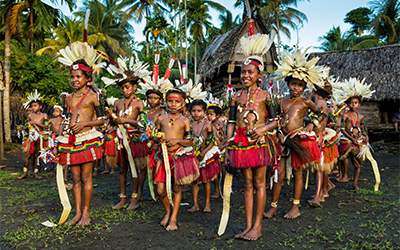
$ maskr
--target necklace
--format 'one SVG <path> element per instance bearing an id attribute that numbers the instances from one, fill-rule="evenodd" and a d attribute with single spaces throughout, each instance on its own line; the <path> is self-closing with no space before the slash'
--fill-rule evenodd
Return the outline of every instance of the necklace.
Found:
<path id="1" fill-rule="evenodd" d="M 338 108 L 335 109 L 332 113 L 333 116 L 336 116 L 341 113 L 341 111 L 345 108 L 346 108 L 345 104 L 343 107 L 339 109 L 335 114 L 335 112 Z"/>
<path id="2" fill-rule="evenodd" d="M 358 128 L 359 115 L 360 114 L 356 113 L 357 114 L 357 118 L 356 123 L 354 126 L 353 117 L 353 116 L 351 112 L 350 113 L 352 127 L 357 127 Z"/>
<path id="3" fill-rule="evenodd" d="M 168 115 L 169 121 L 168 125 L 173 126 L 174 125 L 174 121 L 177 121 L 181 116 L 181 114 L 178 114 L 180 115 L 176 118 L 175 119 L 171 118 L 169 114 Z"/>
<path id="4" fill-rule="evenodd" d="M 81 99 L 78 102 L 75 106 L 70 112 L 69 109 L 70 111 L 70 106 L 71 100 L 75 93 L 75 92 L 73 93 L 69 99 L 67 110 L 67 113 L 73 113 L 76 108 L 78 107 L 81 102 L 88 94 L 90 90 L 91 89 L 88 89 Z"/>
<path id="5" fill-rule="evenodd" d="M 153 115 L 158 109 L 159 111 L 159 107 L 157 107 L 153 109 L 149 108 L 148 111 L 148 115 Z"/>

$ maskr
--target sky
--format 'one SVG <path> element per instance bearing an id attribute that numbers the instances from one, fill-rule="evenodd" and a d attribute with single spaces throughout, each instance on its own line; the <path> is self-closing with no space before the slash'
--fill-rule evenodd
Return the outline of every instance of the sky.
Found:
<path id="1" fill-rule="evenodd" d="M 368 0 L 304 0 L 298 3 L 297 8 L 299 10 L 306 14 L 308 18 L 308 22 L 305 22 L 298 32 L 292 30 L 291 35 L 291 39 L 289 39 L 284 35 L 282 35 L 282 43 L 292 46 L 296 44 L 299 38 L 299 46 L 305 48 L 310 46 L 314 47 L 308 51 L 318 51 L 317 47 L 322 43 L 318 41 L 318 38 L 326 33 L 334 26 L 340 26 L 342 31 L 343 32 L 351 28 L 351 26 L 343 21 L 347 12 L 358 7 L 369 7 Z M 234 0 L 214 0 L 227 8 L 234 16 L 242 14 L 242 10 L 233 8 Z M 139 42 L 144 40 L 142 33 L 144 27 L 144 23 L 138 24 L 132 22 L 132 24 L 135 29 L 134 38 Z M 213 18 L 213 22 L 217 27 L 220 26 L 219 17 L 219 13 L 211 9 L 211 15 Z M 67 15 L 71 15 L 71 14 L 66 6 L 55 6 L 60 9 Z M 82 4 L 82 0 L 78 0 L 78 9 Z M 49 0 L 43 0 L 46 2 L 54 6 Z"/>

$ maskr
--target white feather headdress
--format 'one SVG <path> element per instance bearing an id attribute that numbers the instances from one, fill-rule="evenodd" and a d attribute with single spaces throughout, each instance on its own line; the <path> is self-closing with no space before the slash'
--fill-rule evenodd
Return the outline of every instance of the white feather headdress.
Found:
<path id="1" fill-rule="evenodd" d="M 272 31 L 270 35 L 262 34 L 258 33 L 255 35 L 248 37 L 243 36 L 240 40 L 240 46 L 244 54 L 245 58 L 244 65 L 249 65 L 251 62 L 251 58 L 256 59 L 262 63 L 258 66 L 260 70 L 260 71 L 264 71 L 264 64 L 263 55 L 267 53 L 271 46 L 273 42 L 275 35 L 275 31 Z"/>
<path id="2" fill-rule="evenodd" d="M 75 42 L 70 45 L 65 47 L 65 48 L 60 50 L 59 53 L 61 55 L 58 59 L 59 62 L 67 66 L 71 66 L 77 61 L 83 59 L 89 66 L 89 67 L 93 69 L 102 67 L 104 63 L 97 64 L 96 66 L 96 62 L 100 55 L 92 48 L 94 47 L 90 46 L 86 43 L 79 42 Z"/>
<path id="3" fill-rule="evenodd" d="M 307 60 L 306 53 L 310 47 L 303 52 L 298 48 L 291 54 L 285 50 L 282 53 L 282 64 L 275 62 L 278 66 L 278 68 L 275 73 L 277 76 L 274 80 L 280 80 L 284 79 L 289 76 L 306 82 L 312 91 L 314 88 L 314 84 L 322 88 L 324 85 L 323 78 L 325 74 L 323 66 L 318 66 L 315 64 L 319 61 L 319 57 L 316 57 L 310 60 Z"/>
<path id="4" fill-rule="evenodd" d="M 117 59 L 118 67 L 112 64 L 109 65 L 106 69 L 115 79 L 104 77 L 101 78 L 104 83 L 105 83 L 106 87 L 110 85 L 115 84 L 124 80 L 130 77 L 137 76 L 135 77 L 143 78 L 150 75 L 151 71 L 146 70 L 150 66 L 147 64 L 145 64 L 138 59 L 136 54 L 136 58 L 132 57 L 128 59 L 120 57 Z"/>
<path id="5" fill-rule="evenodd" d="M 35 91 L 31 93 L 26 97 L 27 101 L 23 103 L 23 107 L 26 109 L 30 106 L 31 102 L 38 101 L 40 101 L 42 98 L 40 94 L 40 93 L 37 92 L 37 89 L 35 89 Z"/>
<path id="6" fill-rule="evenodd" d="M 371 84 L 369 84 L 369 85 L 365 83 L 365 78 L 361 81 L 355 78 L 349 78 L 349 79 L 337 85 L 335 88 L 334 98 L 337 103 L 341 103 L 345 102 L 351 98 L 354 97 L 358 97 L 362 99 L 367 98 L 371 98 L 373 94 L 374 93 L 376 93 L 369 88 L 371 88 Z"/>
<path id="7" fill-rule="evenodd" d="M 193 84 L 193 83 L 192 79 L 189 79 L 187 83 L 184 83 L 178 86 L 179 89 L 186 93 L 186 102 L 191 102 L 196 99 L 201 99 L 205 100 L 207 96 L 207 92 L 206 91 L 202 91 L 202 85 L 201 83 Z M 180 81 L 176 80 L 177 84 L 179 84 L 179 82 Z"/>
<path id="8" fill-rule="evenodd" d="M 221 108 L 221 110 L 224 104 L 223 101 L 222 101 L 215 97 L 215 98 L 213 97 L 211 93 L 210 93 L 209 97 L 207 101 L 208 106 L 207 107 L 207 108 L 213 106 L 217 106 Z"/>

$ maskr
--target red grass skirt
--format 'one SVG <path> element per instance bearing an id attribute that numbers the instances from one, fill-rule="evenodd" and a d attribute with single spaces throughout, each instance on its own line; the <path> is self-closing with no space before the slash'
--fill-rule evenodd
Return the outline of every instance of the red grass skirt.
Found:
<path id="1" fill-rule="evenodd" d="M 304 148 L 308 151 L 311 157 L 307 162 L 303 162 L 301 159 L 296 153 L 292 151 L 290 152 L 291 158 L 292 168 L 296 170 L 300 167 L 306 168 L 313 165 L 320 165 L 321 151 L 317 145 L 316 136 L 312 136 L 305 134 L 300 134 L 295 137 L 295 139 L 299 141 Z M 315 166 L 313 166 L 317 168 L 319 167 Z"/>
<path id="2" fill-rule="evenodd" d="M 60 165 L 78 165 L 96 160 L 101 158 L 103 154 L 102 152 L 102 148 L 104 141 L 104 136 L 99 132 L 95 131 L 84 135 L 83 138 L 85 138 L 82 142 L 78 136 L 74 144 L 68 144 L 68 140 L 69 136 L 59 136 L 57 139 L 56 144 L 59 154 L 60 152 L 59 161 Z"/>
<path id="3" fill-rule="evenodd" d="M 104 151 L 104 155 L 109 156 L 116 156 L 116 147 L 114 139 L 116 135 L 116 131 L 114 130 L 112 131 L 106 131 L 105 136 Z"/>
<path id="4" fill-rule="evenodd" d="M 338 137 L 337 135 L 333 137 L 328 141 L 325 141 L 323 146 L 321 149 L 323 153 L 324 157 L 324 164 L 322 168 L 323 173 L 324 172 L 329 172 L 333 169 L 334 165 L 337 161 L 339 154 L 338 148 L 336 143 L 338 142 Z"/>
<path id="5" fill-rule="evenodd" d="M 149 151 L 149 149 L 146 142 L 136 142 L 130 141 L 130 145 L 131 153 L 135 163 L 136 168 L 139 169 L 143 169 L 147 168 L 147 159 Z M 119 163 L 121 162 L 121 157 L 124 157 L 127 161 L 128 159 L 127 152 L 125 148 L 122 148 L 122 149 L 118 151 L 117 158 L 116 162 Z"/>
<path id="6" fill-rule="evenodd" d="M 181 154 L 179 152 L 185 149 L 179 148 L 173 151 L 168 152 L 168 156 L 171 170 L 171 176 L 174 176 L 175 184 L 180 185 L 190 184 L 199 178 L 199 163 L 193 149 L 185 153 Z M 165 167 L 163 162 L 162 151 L 159 151 L 155 156 L 155 160 L 156 168 L 154 181 L 160 183 L 166 183 L 166 176 Z"/>
<path id="7" fill-rule="evenodd" d="M 201 168 L 200 169 L 200 173 L 199 182 L 206 182 L 215 180 L 220 172 L 219 153 L 216 153 L 215 155 L 208 160 L 206 162 L 206 166 Z"/>
<path id="8" fill-rule="evenodd" d="M 249 142 L 249 144 L 245 146 L 241 143 L 238 144 L 233 142 L 228 146 L 231 164 L 236 168 L 242 169 L 249 168 L 254 168 L 262 166 L 274 165 L 277 161 L 282 153 L 280 145 L 275 135 L 271 135 L 267 134 L 261 142 L 257 144 Z"/>

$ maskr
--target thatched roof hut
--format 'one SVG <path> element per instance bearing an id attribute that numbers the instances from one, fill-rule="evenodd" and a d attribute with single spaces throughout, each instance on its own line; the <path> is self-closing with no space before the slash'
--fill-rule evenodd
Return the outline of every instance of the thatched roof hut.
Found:
<path id="1" fill-rule="evenodd" d="M 246 18 L 239 26 L 221 36 L 215 37 L 206 50 L 202 59 L 199 65 L 199 69 L 198 73 L 200 82 L 209 83 L 213 89 L 213 94 L 215 94 L 215 87 L 220 86 L 220 87 L 229 83 L 235 84 L 239 83 L 240 69 L 245 59 L 243 53 L 239 47 L 239 41 L 242 36 L 247 35 L 247 23 L 248 19 Z M 278 60 L 274 42 L 270 49 L 264 57 L 264 64 L 267 72 L 272 73 L 274 66 L 274 61 Z M 268 34 L 270 33 L 261 17 L 254 17 L 255 31 L 257 33 Z"/>
<path id="2" fill-rule="evenodd" d="M 315 52 L 310 54 L 310 58 L 315 57 L 321 57 L 317 65 L 329 65 L 331 69 L 330 73 L 343 80 L 352 77 L 356 77 L 360 79 L 366 78 L 366 83 L 372 84 L 372 89 L 376 91 L 371 100 L 374 101 L 381 101 L 385 100 L 398 101 L 400 98 L 400 44 L 394 44 L 396 45 L 391 45 L 367 49 L 342 51 L 322 52 Z"/>

